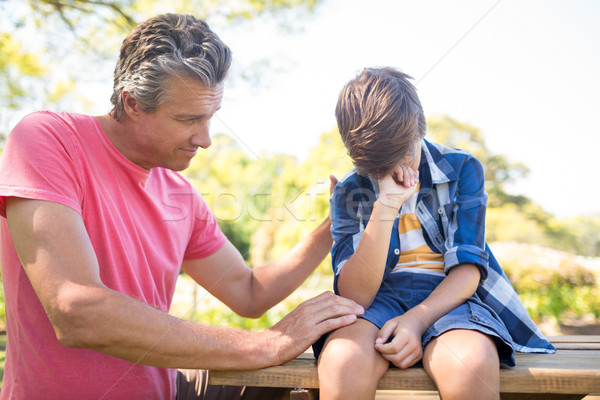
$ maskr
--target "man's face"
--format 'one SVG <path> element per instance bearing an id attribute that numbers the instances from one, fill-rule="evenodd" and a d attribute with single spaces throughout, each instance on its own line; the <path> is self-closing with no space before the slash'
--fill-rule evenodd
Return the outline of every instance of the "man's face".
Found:
<path id="1" fill-rule="evenodd" d="M 220 108 L 223 95 L 223 85 L 221 84 L 215 88 L 209 88 L 199 81 L 191 78 L 186 79 L 174 78 L 168 86 L 168 100 L 151 112 L 141 112 L 136 122 L 137 132 L 135 142 L 136 152 L 135 163 L 147 169 L 155 167 L 161 167 L 179 171 L 187 168 L 199 148 L 207 148 L 211 145 L 210 130 L 211 119 L 215 112 Z"/>

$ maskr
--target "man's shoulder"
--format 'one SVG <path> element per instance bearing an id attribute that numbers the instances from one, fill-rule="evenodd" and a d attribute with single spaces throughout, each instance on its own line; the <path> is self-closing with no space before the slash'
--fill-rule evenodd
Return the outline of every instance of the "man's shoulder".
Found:
<path id="1" fill-rule="evenodd" d="M 30 113 L 24 116 L 19 123 L 20 124 L 71 124 L 77 121 L 88 120 L 92 120 L 94 117 L 88 115 L 66 112 L 56 112 L 48 110 L 38 110 Z"/>
<path id="2" fill-rule="evenodd" d="M 31 112 L 20 120 L 11 131 L 11 135 L 18 136 L 24 136 L 29 137 L 34 136 L 41 139 L 45 136 L 49 136 L 57 138 L 67 136 L 77 132 L 85 125 L 91 126 L 93 123 L 93 117 L 85 115 L 72 113 L 62 112 L 58 113 L 46 110 Z"/>

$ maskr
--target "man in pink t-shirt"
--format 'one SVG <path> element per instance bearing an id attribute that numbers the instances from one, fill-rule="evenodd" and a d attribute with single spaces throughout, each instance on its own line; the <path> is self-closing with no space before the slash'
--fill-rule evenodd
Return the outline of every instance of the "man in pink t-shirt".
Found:
<path id="1" fill-rule="evenodd" d="M 5 291 L 8 337 L 5 373 L 0 399 L 173 399 L 177 393 L 176 368 L 195 369 L 219 368 L 248 369 L 280 364 L 300 354 L 322 334 L 353 322 L 363 309 L 354 302 L 326 293 L 305 302 L 272 328 L 255 332 L 196 324 L 172 317 L 168 313 L 180 268 L 241 316 L 258 317 L 297 288 L 325 256 L 331 245 L 328 219 L 280 260 L 251 270 L 220 230 L 211 211 L 193 186 L 179 172 L 187 167 L 199 148 L 210 147 L 209 124 L 223 97 L 223 81 L 231 61 L 230 51 L 205 23 L 190 16 L 167 14 L 144 21 L 124 40 L 115 73 L 111 113 L 97 117 L 68 113 L 38 112 L 25 117 L 11 132 L 0 160 L 0 223 L 2 276 Z"/>

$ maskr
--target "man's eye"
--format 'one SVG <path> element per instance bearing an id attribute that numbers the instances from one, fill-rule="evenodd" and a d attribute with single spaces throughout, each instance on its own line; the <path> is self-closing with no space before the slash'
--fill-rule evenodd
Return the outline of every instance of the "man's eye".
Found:
<path id="1" fill-rule="evenodd" d="M 190 123 L 190 124 L 195 122 L 200 119 L 202 118 L 200 117 L 193 117 L 191 118 L 187 118 L 179 119 L 180 122 L 186 123 Z"/>

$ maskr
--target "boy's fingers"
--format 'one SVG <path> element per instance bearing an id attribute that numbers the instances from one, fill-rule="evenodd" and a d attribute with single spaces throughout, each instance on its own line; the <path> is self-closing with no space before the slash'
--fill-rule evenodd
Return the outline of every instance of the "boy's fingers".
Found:
<path id="1" fill-rule="evenodd" d="M 376 349 L 383 355 L 388 355 L 388 357 L 392 357 L 400 353 L 405 348 L 407 344 L 406 340 L 398 337 L 394 337 L 392 341 L 387 342 L 377 346 Z"/>
<path id="2" fill-rule="evenodd" d="M 379 331 L 376 339 L 375 342 L 376 345 L 383 345 L 388 342 L 389 338 L 393 334 L 395 327 L 396 326 L 391 323 L 386 323 Z"/>

